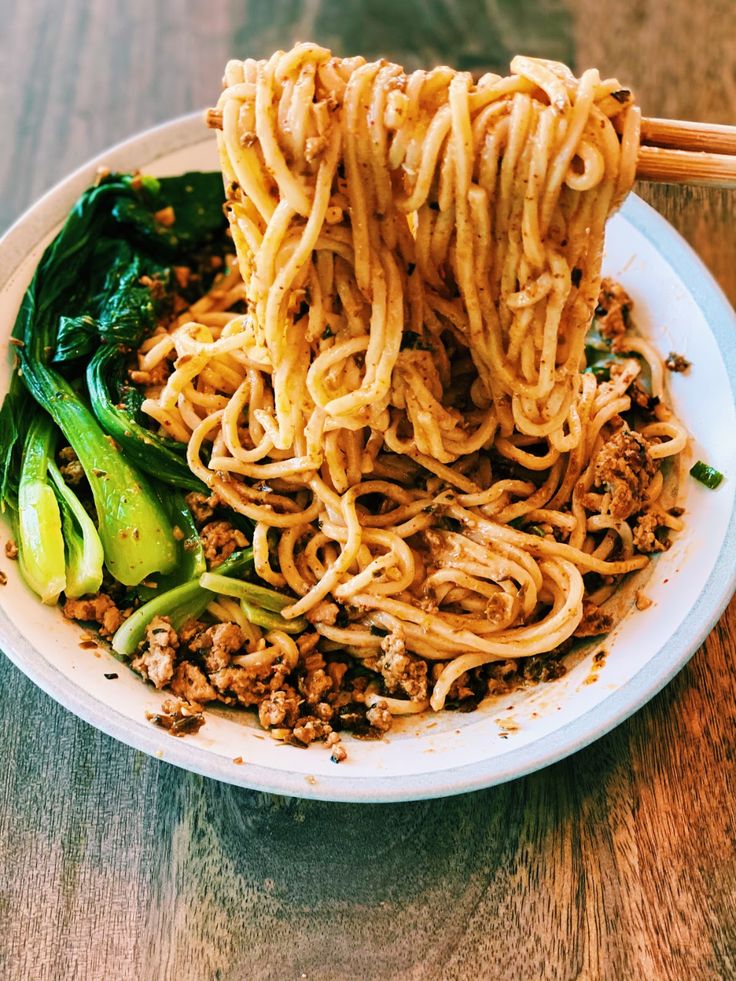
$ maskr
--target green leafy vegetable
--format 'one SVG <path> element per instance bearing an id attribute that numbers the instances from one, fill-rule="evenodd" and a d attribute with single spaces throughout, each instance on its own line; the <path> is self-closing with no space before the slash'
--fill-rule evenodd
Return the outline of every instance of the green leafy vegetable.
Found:
<path id="1" fill-rule="evenodd" d="M 23 434 L 27 432 L 32 417 L 35 411 L 35 406 L 22 383 L 18 374 L 14 373 L 11 378 L 10 387 L 0 410 L 0 510 L 5 511 L 8 504 L 16 510 Z"/>
<path id="2" fill-rule="evenodd" d="M 149 484 L 127 461 L 113 440 L 100 427 L 91 412 L 65 380 L 44 366 L 28 359 L 23 361 L 23 377 L 32 393 L 47 410 L 74 450 L 83 468 L 91 489 L 96 509 L 99 535 L 103 545 L 107 568 L 118 581 L 126 585 L 135 585 L 154 572 L 169 572 L 176 562 L 176 546 L 171 526 L 159 501 Z"/>
<path id="3" fill-rule="evenodd" d="M 182 581 L 196 578 L 206 572 L 206 563 L 203 546 L 192 513 L 180 491 L 171 491 L 161 485 L 158 490 L 174 528 L 183 536 L 180 540 L 180 557 L 176 574 L 180 577 Z"/>
<path id="4" fill-rule="evenodd" d="M 180 176 L 161 178 L 142 186 L 140 198 L 122 197 L 113 203 L 112 214 L 116 221 L 129 227 L 133 237 L 144 244 L 151 252 L 166 259 L 178 261 L 184 255 L 222 237 L 224 227 L 222 175 L 218 172 L 190 172 Z M 172 224 L 163 223 L 158 216 L 171 208 Z M 138 205 L 141 197 L 146 204 L 143 208 Z"/>
<path id="5" fill-rule="evenodd" d="M 59 321 L 54 360 L 58 363 L 89 355 L 97 349 L 101 341 L 118 342 L 136 345 L 154 325 L 161 301 L 156 302 L 148 281 L 160 283 L 161 294 L 169 287 L 170 271 L 151 259 L 139 255 L 129 242 L 114 240 L 103 241 L 95 254 L 95 269 L 106 268 L 106 276 L 99 290 L 91 293 L 86 312 L 76 316 L 62 316 Z M 93 278 L 90 289 L 95 290 Z"/>
<path id="6" fill-rule="evenodd" d="M 710 489 L 716 489 L 720 484 L 724 478 L 723 474 L 714 468 L 702 461 L 697 461 L 690 470 L 690 475 Z"/>
<path id="7" fill-rule="evenodd" d="M 101 426 L 123 449 L 130 460 L 141 469 L 165 482 L 189 491 L 206 491 L 204 484 L 193 475 L 186 462 L 184 446 L 150 431 L 136 420 L 134 407 L 130 405 L 122 407 L 118 393 L 122 384 L 126 354 L 118 345 L 102 345 L 88 364 L 86 377 L 92 410 Z"/>
<path id="8" fill-rule="evenodd" d="M 92 490 L 106 564 L 113 576 L 125 585 L 136 585 L 152 573 L 168 573 L 176 563 L 178 552 L 164 506 L 136 464 L 161 480 L 191 490 L 201 486 L 189 472 L 180 449 L 148 432 L 136 418 L 136 407 L 120 400 L 115 382 L 120 379 L 128 352 L 153 326 L 171 281 L 170 264 L 186 262 L 193 249 L 221 248 L 225 224 L 221 209 L 223 195 L 220 174 L 190 174 L 161 181 L 114 174 L 83 194 L 72 209 L 62 229 L 45 252 L 23 300 L 13 333 L 20 369 L 14 376 L 0 414 L 0 490 L 3 506 L 17 499 L 20 447 L 32 404 L 22 386 L 53 419 L 77 454 Z M 84 362 L 96 351 L 87 372 L 93 410 L 63 373 L 84 374 Z M 25 553 L 26 567 L 33 568 L 33 557 Z"/>

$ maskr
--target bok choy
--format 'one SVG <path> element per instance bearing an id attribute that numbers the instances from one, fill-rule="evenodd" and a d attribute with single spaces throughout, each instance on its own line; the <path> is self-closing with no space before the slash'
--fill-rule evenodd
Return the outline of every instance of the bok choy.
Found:
<path id="1" fill-rule="evenodd" d="M 31 586 L 46 602 L 53 602 L 64 587 L 69 596 L 98 591 L 101 580 L 99 542 L 108 571 L 122 584 L 135 587 L 153 573 L 171 574 L 181 558 L 165 498 L 168 488 L 201 489 L 187 467 L 183 448 L 150 432 L 123 397 L 125 367 L 130 355 L 171 303 L 174 264 L 193 263 L 195 254 L 209 249 L 221 254 L 224 248 L 221 177 L 214 174 L 190 174 L 162 180 L 112 174 L 84 193 L 72 209 L 62 229 L 45 252 L 24 297 L 13 332 L 17 363 L 9 393 L 0 411 L 0 499 L 15 511 L 23 568 Z M 96 527 L 84 520 L 84 510 L 53 464 L 52 447 L 56 441 L 51 419 L 78 457 L 94 500 Z M 199 289 L 207 289 L 206 276 L 201 276 Z M 143 472 L 156 476 L 156 487 Z M 33 399 L 44 413 L 33 409 Z"/>
<path id="2" fill-rule="evenodd" d="M 24 576 L 31 587 L 45 603 L 52 604 L 56 602 L 66 583 L 64 546 L 59 505 L 53 488 L 48 479 L 48 465 L 53 452 L 54 436 L 53 428 L 47 416 L 39 414 L 32 421 L 24 441 L 18 489 L 18 543 Z"/>

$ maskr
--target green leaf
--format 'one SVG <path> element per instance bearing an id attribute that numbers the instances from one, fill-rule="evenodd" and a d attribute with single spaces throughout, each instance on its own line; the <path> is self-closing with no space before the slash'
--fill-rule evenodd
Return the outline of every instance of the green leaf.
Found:
<path id="1" fill-rule="evenodd" d="M 220 172 L 190 172 L 177 177 L 160 178 L 158 192 L 149 196 L 145 208 L 138 206 L 135 199 L 121 198 L 113 205 L 113 217 L 122 224 L 129 226 L 135 237 L 144 242 L 157 254 L 172 257 L 194 247 L 216 239 L 225 229 L 225 221 L 223 212 L 224 196 L 222 178 Z M 169 207 L 173 210 L 174 222 L 170 225 L 163 224 L 156 218 L 156 214 Z"/>
<path id="2" fill-rule="evenodd" d="M 153 572 L 166 573 L 176 564 L 177 549 L 165 510 L 148 482 L 132 463 L 143 466 L 161 479 L 192 490 L 201 486 L 190 473 L 180 450 L 148 432 L 132 414 L 118 408 L 101 366 L 123 370 L 124 346 L 136 346 L 155 323 L 160 297 L 150 286 L 151 280 L 170 285 L 169 264 L 188 262 L 195 249 L 225 247 L 221 175 L 212 172 L 158 180 L 112 174 L 83 193 L 72 208 L 59 234 L 45 251 L 22 301 L 13 333 L 22 372 L 15 372 L 0 414 L 0 492 L 4 504 L 14 504 L 20 461 L 19 444 L 27 427 L 29 401 L 22 387 L 48 412 L 76 452 L 92 489 L 107 567 L 120 582 L 133 586 Z M 70 374 L 83 375 L 88 360 L 106 347 L 115 348 L 109 362 L 100 355 L 99 376 L 91 386 L 95 415 L 54 363 Z M 175 220 L 169 225 L 159 220 L 167 208 L 173 209 Z M 30 567 L 35 558 L 26 551 L 25 560 Z"/>
<path id="3" fill-rule="evenodd" d="M 32 416 L 37 410 L 34 402 L 17 374 L 14 374 L 11 379 L 9 391 L 0 409 L 0 510 L 4 511 L 7 505 L 16 508 L 23 436 L 28 430 Z"/>
<path id="4" fill-rule="evenodd" d="M 136 418 L 136 396 L 131 396 L 131 401 L 120 402 L 120 390 L 123 383 L 126 354 L 124 349 L 114 345 L 105 345 L 100 347 L 88 364 L 86 376 L 92 410 L 101 426 L 123 449 L 130 460 L 141 469 L 164 482 L 189 491 L 206 491 L 205 485 L 193 475 L 186 462 L 186 446 L 173 440 L 162 437 L 143 426 Z"/>

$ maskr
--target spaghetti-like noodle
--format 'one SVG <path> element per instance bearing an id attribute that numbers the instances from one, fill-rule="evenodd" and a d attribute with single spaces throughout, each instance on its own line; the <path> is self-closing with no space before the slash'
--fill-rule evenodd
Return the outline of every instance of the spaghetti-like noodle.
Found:
<path id="1" fill-rule="evenodd" d="M 618 576 L 646 566 L 646 553 L 661 546 L 653 531 L 681 526 L 662 504 L 661 460 L 682 450 L 687 435 L 665 407 L 661 364 L 648 343 L 625 332 L 626 306 L 611 285 L 609 307 L 599 280 L 605 222 L 633 185 L 640 116 L 627 89 L 589 69 L 578 80 L 560 63 L 515 57 L 510 77 L 472 77 L 445 67 L 406 75 L 397 64 L 334 58 L 323 48 L 303 43 L 266 61 L 230 61 L 214 113 L 236 260 L 214 289 L 168 328 L 147 339 L 139 353 L 139 369 L 163 373 L 142 408 L 171 435 L 188 443 L 188 464 L 223 504 L 253 520 L 255 569 L 264 582 L 293 596 L 281 615 L 288 621 L 306 616 L 321 652 L 345 651 L 377 674 L 366 704 L 382 698 L 391 714 L 442 708 L 458 680 L 490 662 L 515 660 L 554 650 L 585 625 Z M 619 355 L 608 378 L 585 371 L 584 341 L 595 311 Z M 249 626 L 250 650 L 284 651 L 287 634 L 262 640 L 260 628 Z M 216 620 L 237 617 L 224 599 L 210 609 Z M 652 378 L 652 398 L 638 384 L 643 364 Z M 645 425 L 633 418 L 642 396 L 647 399 Z"/>

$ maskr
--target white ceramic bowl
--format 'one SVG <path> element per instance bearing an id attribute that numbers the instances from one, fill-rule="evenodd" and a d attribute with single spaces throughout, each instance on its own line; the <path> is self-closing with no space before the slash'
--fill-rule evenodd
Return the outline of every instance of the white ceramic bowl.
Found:
<path id="1" fill-rule="evenodd" d="M 663 352 L 678 351 L 694 362 L 690 373 L 671 377 L 674 406 L 692 434 L 691 458 L 703 458 L 728 476 L 715 493 L 686 477 L 682 481 L 687 526 L 668 552 L 656 558 L 646 594 L 655 602 L 646 612 L 631 610 L 604 643 L 608 656 L 602 670 L 592 672 L 592 652 L 578 658 L 563 679 L 488 701 L 474 714 L 444 713 L 402 723 L 380 742 L 346 741 L 350 758 L 336 767 L 322 746 L 302 750 L 273 742 L 248 712 L 214 711 L 198 734 L 177 739 L 147 723 L 144 712 L 158 709 L 163 697 L 105 651 L 80 648 L 81 628 L 65 620 L 58 609 L 43 607 L 21 582 L 14 562 L 0 561 L 9 581 L 0 591 L 0 648 L 41 688 L 87 722 L 130 745 L 179 766 L 224 781 L 281 794 L 346 801 L 380 802 L 443 796 L 488 786 L 534 771 L 580 749 L 606 733 L 649 700 L 683 667 L 717 620 L 736 586 L 734 547 L 736 543 L 736 407 L 731 379 L 736 378 L 736 317 L 707 270 L 680 237 L 657 213 L 633 195 L 608 227 L 605 271 L 624 283 L 636 302 L 637 323 Z M 214 144 L 197 114 L 148 131 L 106 152 L 57 186 L 19 220 L 0 243 L 0 330 L 6 344 L 24 290 L 45 245 L 50 241 L 73 202 L 104 164 L 115 170 L 143 169 L 157 175 L 218 168 Z M 7 390 L 10 356 L 3 358 L 0 395 Z"/>

